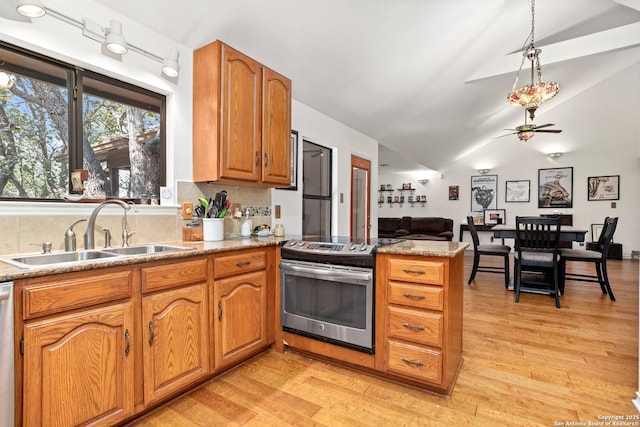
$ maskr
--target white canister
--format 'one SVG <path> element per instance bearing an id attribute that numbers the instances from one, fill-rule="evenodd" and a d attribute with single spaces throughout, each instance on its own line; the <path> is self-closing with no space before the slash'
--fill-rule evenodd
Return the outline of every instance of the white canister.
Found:
<path id="1" fill-rule="evenodd" d="M 241 228 L 241 233 L 240 233 L 242 237 L 249 237 L 251 236 L 252 226 L 252 220 L 248 219 L 242 223 Z"/>
<path id="2" fill-rule="evenodd" d="M 203 218 L 203 241 L 220 241 L 224 240 L 224 218 Z"/>
<path id="3" fill-rule="evenodd" d="M 285 234 L 284 228 L 282 224 L 276 224 L 274 228 L 274 230 L 273 235 L 277 237 L 283 237 Z"/>

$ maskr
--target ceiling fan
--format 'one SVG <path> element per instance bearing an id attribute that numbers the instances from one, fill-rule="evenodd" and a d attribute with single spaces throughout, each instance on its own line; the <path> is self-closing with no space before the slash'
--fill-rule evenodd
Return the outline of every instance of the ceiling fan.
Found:
<path id="1" fill-rule="evenodd" d="M 506 130 L 513 131 L 512 133 L 492 138 L 494 139 L 502 137 L 516 134 L 521 141 L 526 141 L 532 138 L 536 132 L 547 133 L 559 133 L 563 131 L 559 129 L 542 129 L 550 126 L 554 126 L 554 124 L 546 124 L 538 126 L 532 123 L 528 124 L 527 119 L 526 112 L 525 114 L 525 125 L 518 126 L 514 129 L 504 129 Z"/>

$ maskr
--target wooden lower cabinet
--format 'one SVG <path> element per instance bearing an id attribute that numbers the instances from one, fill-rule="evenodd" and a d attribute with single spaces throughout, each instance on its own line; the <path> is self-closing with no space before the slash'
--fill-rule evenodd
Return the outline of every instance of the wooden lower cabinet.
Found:
<path id="1" fill-rule="evenodd" d="M 229 366 L 264 348 L 268 345 L 267 336 L 267 278 L 266 271 L 259 271 L 214 281 L 214 297 L 216 314 L 214 322 L 215 332 L 215 370 Z"/>
<path id="2" fill-rule="evenodd" d="M 442 394 L 451 394 L 462 360 L 462 322 L 464 251 L 460 251 L 457 255 L 450 257 L 413 256 L 378 254 L 376 268 L 376 324 L 384 325 L 376 330 L 376 368 L 393 377 L 411 382 Z"/>
<path id="3" fill-rule="evenodd" d="M 133 415 L 134 365 L 132 338 L 134 316 L 131 302 L 127 302 L 67 315 L 62 315 L 32 322 L 24 326 L 24 357 L 23 426 L 72 426 L 89 424 L 93 426 L 108 426 Z"/>
<path id="4" fill-rule="evenodd" d="M 143 334 L 144 386 L 144 404 L 149 404 L 173 394 L 178 390 L 203 378 L 209 373 L 209 338 L 207 299 L 207 282 L 183 288 L 175 289 L 144 297 L 142 301 Z"/>

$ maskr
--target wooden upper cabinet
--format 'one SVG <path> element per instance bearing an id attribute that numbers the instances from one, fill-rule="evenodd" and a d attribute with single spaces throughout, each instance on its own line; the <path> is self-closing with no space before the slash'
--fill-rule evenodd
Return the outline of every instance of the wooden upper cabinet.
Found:
<path id="1" fill-rule="evenodd" d="M 267 68 L 263 68 L 263 112 L 262 116 L 263 154 L 262 181 L 266 183 L 289 186 L 291 182 L 291 81 L 277 73 Z"/>
<path id="2" fill-rule="evenodd" d="M 193 178 L 195 182 L 216 181 L 253 183 L 274 186 L 286 186 L 290 184 L 291 162 L 291 81 L 218 40 L 194 51 L 193 102 Z"/>

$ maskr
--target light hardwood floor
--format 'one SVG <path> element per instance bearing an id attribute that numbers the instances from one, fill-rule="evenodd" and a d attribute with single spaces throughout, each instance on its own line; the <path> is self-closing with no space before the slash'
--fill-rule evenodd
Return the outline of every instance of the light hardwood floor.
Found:
<path id="1" fill-rule="evenodd" d="M 505 290 L 500 274 L 478 273 L 472 286 L 465 285 L 463 351 L 464 362 L 452 396 L 447 398 L 307 357 L 292 351 L 281 354 L 269 350 L 137 421 L 134 426 L 354 426 L 557 426 L 569 422 L 598 422 L 602 416 L 639 414 L 631 402 L 638 388 L 638 261 L 609 261 L 610 279 L 617 302 L 610 302 L 596 283 L 569 282 L 559 310 L 555 308 L 553 299 L 544 295 L 522 294 L 518 305 L 513 302 L 513 292 Z M 465 281 L 469 276 L 472 256 L 468 251 L 465 257 Z M 571 264 L 570 269 L 575 272 L 582 269 Z"/>

